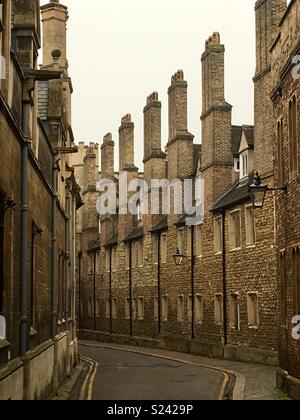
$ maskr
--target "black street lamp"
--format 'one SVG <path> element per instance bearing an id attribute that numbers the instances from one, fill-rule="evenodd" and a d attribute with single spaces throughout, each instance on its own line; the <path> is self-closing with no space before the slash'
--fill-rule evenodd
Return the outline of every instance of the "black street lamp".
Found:
<path id="1" fill-rule="evenodd" d="M 176 267 L 177 266 L 181 266 L 183 261 L 184 256 L 183 255 L 177 247 L 176 254 L 173 256 Z"/>
<path id="2" fill-rule="evenodd" d="M 251 199 L 254 209 L 262 209 L 264 205 L 265 198 L 268 191 L 282 191 L 286 193 L 287 193 L 287 186 L 280 188 L 269 188 L 267 185 L 263 184 L 260 176 L 258 172 L 257 171 L 253 182 L 249 187 L 249 191 Z"/>

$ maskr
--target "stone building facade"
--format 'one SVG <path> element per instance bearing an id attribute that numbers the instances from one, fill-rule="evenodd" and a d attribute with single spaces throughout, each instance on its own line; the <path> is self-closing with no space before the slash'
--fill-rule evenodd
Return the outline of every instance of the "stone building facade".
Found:
<path id="1" fill-rule="evenodd" d="M 280 367 L 278 371 L 278 385 L 294 397 L 300 400 L 300 330 L 299 326 L 300 318 L 300 254 L 299 250 L 300 244 L 299 174 L 300 166 L 299 156 L 300 104 L 300 76 L 299 72 L 300 52 L 300 2 L 296 1 L 291 1 L 280 23 L 280 31 L 272 47 L 272 99 L 274 107 L 273 130 L 273 135 L 275 151 L 275 182 L 277 188 L 287 187 L 287 192 L 278 192 L 276 196 L 276 211 L 277 217 L 276 240 L 276 247 L 278 270 L 280 274 L 280 345 L 279 349 L 280 359 Z"/>
<path id="2" fill-rule="evenodd" d="M 57 1 L 53 1 L 40 8 L 39 0 L 2 0 L 0 8 L 0 47 L 3 69 L 0 85 L 0 307 L 0 400 L 28 400 L 48 398 L 76 365 L 77 351 L 75 313 L 75 271 L 76 211 L 82 204 L 80 192 L 70 161 L 70 154 L 76 152 L 71 125 L 71 102 L 72 84 L 69 76 L 66 52 L 66 24 L 68 17 L 68 9 Z M 38 69 L 38 51 L 41 46 L 41 12 L 43 23 L 43 65 Z"/>
<path id="3" fill-rule="evenodd" d="M 224 92 L 225 50 L 218 33 L 214 33 L 206 42 L 202 60 L 202 143 L 197 145 L 187 127 L 187 83 L 181 70 L 172 77 L 168 91 L 169 105 L 169 136 L 162 149 L 161 122 L 161 103 L 156 92 L 148 96 L 144 110 L 144 170 L 140 174 L 134 162 L 134 125 L 129 114 L 122 119 L 119 131 L 119 170 L 115 173 L 114 144 L 111 134 L 105 135 L 101 149 L 101 172 L 98 167 L 98 145 L 81 146 L 82 157 L 76 170 L 85 172 L 81 186 L 86 195 L 88 206 L 83 209 L 84 226 L 77 226 L 80 247 L 80 334 L 84 337 L 151 345 L 204 355 L 277 365 L 279 344 L 278 323 L 280 318 L 275 209 L 276 192 L 268 193 L 263 209 L 254 211 L 248 188 L 253 179 L 254 171 L 258 170 L 264 183 L 274 187 L 274 156 L 273 105 L 270 96 L 272 85 L 271 61 L 272 57 L 270 50 L 278 35 L 278 28 L 287 6 L 285 0 L 260 0 L 255 3 L 257 65 L 254 79 L 255 91 L 255 124 L 239 126 L 232 125 L 232 107 L 226 100 Z M 202 179 L 204 183 L 204 222 L 195 226 L 186 226 L 186 214 L 140 215 L 140 202 L 136 215 L 124 215 L 120 206 L 116 214 L 97 217 L 96 204 L 99 194 L 95 187 L 98 180 L 109 179 L 118 185 L 124 171 L 130 180 L 166 179 L 170 182 L 176 179 Z M 181 265 L 175 265 L 174 254 L 182 255 Z M 153 203 L 152 187 L 144 200 Z"/>

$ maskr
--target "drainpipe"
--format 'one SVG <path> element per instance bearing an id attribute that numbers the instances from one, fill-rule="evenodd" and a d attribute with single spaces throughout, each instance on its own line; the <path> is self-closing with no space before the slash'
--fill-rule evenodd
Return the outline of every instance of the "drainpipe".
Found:
<path id="1" fill-rule="evenodd" d="M 133 334 L 133 311 L 132 292 L 132 242 L 129 242 L 129 296 L 130 314 L 130 335 L 132 338 Z"/>
<path id="2" fill-rule="evenodd" d="M 25 356 L 27 349 L 27 288 L 28 274 L 27 270 L 28 264 L 28 214 L 29 207 L 28 200 L 28 142 L 26 141 L 22 144 L 21 167 L 21 245 L 20 268 L 21 273 L 20 284 L 20 356 Z M 25 137 L 28 138 L 29 134 L 29 115 L 31 106 L 29 102 L 23 103 L 22 127 Z"/>
<path id="3" fill-rule="evenodd" d="M 57 190 L 57 182 L 58 168 L 56 163 L 54 163 L 52 173 L 52 187 L 54 194 L 52 198 L 52 217 L 51 225 L 52 236 L 51 257 L 51 331 L 52 339 L 56 338 L 57 332 L 57 263 L 58 265 L 57 256 L 57 199 L 58 195 Z"/>
<path id="4" fill-rule="evenodd" d="M 223 318 L 224 332 L 224 346 L 226 346 L 228 342 L 227 331 L 227 288 L 226 267 L 226 230 L 225 232 L 226 226 L 226 210 L 222 210 L 222 249 L 223 271 Z"/>
<path id="5" fill-rule="evenodd" d="M 68 195 L 67 194 L 66 201 L 66 210 L 67 216 L 65 222 L 65 276 L 65 312 L 64 316 L 65 320 L 65 327 L 66 331 L 68 331 L 69 319 L 69 262 L 70 258 L 69 249 L 69 223 L 70 219 L 69 215 L 70 207 L 69 203 L 70 199 Z"/>
<path id="6" fill-rule="evenodd" d="M 109 271 L 110 275 L 109 280 L 109 284 L 110 302 L 110 333 L 111 335 L 113 330 L 112 325 L 112 247 L 110 247 L 109 250 L 109 267 L 110 265 Z"/>
<path id="7" fill-rule="evenodd" d="M 94 268 L 93 269 L 94 273 L 93 280 L 93 290 L 94 312 L 94 331 L 98 330 L 97 329 L 96 312 L 96 251 L 93 251 L 93 264 Z"/>
<path id="8" fill-rule="evenodd" d="M 191 279 L 192 299 L 192 309 L 191 307 L 192 313 L 192 317 L 191 324 L 192 322 L 191 329 L 191 338 L 194 339 L 195 337 L 195 275 L 194 277 L 195 269 L 195 258 L 196 260 L 194 249 L 194 225 L 192 225 L 191 228 Z"/>
<path id="9" fill-rule="evenodd" d="M 157 237 L 158 241 L 158 254 L 157 271 L 158 291 L 158 334 L 161 334 L 161 233 L 159 232 Z"/>
<path id="10" fill-rule="evenodd" d="M 82 262 L 82 257 L 83 255 L 81 251 L 78 254 L 78 306 L 79 304 L 78 313 L 78 323 L 79 331 L 81 328 L 81 316 L 82 318 L 81 307 L 82 304 L 81 299 L 81 288 Z"/>
<path id="11" fill-rule="evenodd" d="M 73 330 L 73 339 L 77 338 L 76 337 L 76 201 L 74 196 L 73 195 L 72 204 L 73 202 L 72 209 L 72 285 L 73 295 L 72 299 L 73 301 L 72 308 Z"/>

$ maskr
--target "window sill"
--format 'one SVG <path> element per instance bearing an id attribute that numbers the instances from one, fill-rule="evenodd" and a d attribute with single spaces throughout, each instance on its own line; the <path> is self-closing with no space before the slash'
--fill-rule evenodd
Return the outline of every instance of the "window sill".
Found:
<path id="1" fill-rule="evenodd" d="M 236 248 L 234 248 L 230 249 L 231 254 L 232 253 L 235 252 L 239 252 L 243 249 L 240 247 Z"/>
<path id="2" fill-rule="evenodd" d="M 221 251 L 215 251 L 215 256 L 221 256 L 223 252 Z"/>
<path id="3" fill-rule="evenodd" d="M 7 348 L 11 345 L 10 344 L 6 339 L 0 338 L 0 350 L 2 350 Z"/>
<path id="4" fill-rule="evenodd" d="M 31 327 L 30 332 L 30 337 L 32 338 L 38 335 L 38 333 L 35 328 Z"/>
<path id="5" fill-rule="evenodd" d="M 215 322 L 215 325 L 219 327 L 223 327 L 223 322 Z"/>
<path id="6" fill-rule="evenodd" d="M 256 247 L 256 245 L 254 244 L 250 245 L 246 245 L 246 249 L 255 249 Z"/>
<path id="7" fill-rule="evenodd" d="M 252 330 L 258 330 L 259 328 L 259 326 L 253 325 L 249 325 L 248 328 Z"/>

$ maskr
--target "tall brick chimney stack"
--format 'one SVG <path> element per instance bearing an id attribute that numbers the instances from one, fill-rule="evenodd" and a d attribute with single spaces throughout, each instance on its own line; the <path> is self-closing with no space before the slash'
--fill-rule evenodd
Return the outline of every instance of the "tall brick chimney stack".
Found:
<path id="1" fill-rule="evenodd" d="M 103 143 L 101 147 L 101 172 L 102 178 L 110 178 L 114 176 L 114 147 L 115 145 L 112 138 L 112 135 L 113 134 L 109 133 L 104 136 Z"/>
<path id="2" fill-rule="evenodd" d="M 153 92 L 147 99 L 147 104 L 144 109 L 144 161 L 146 161 L 155 155 L 160 154 L 161 152 L 161 113 L 162 105 L 158 98 L 158 92 Z"/>
<path id="3" fill-rule="evenodd" d="M 96 193 L 96 184 L 98 180 L 98 162 L 97 164 L 98 156 L 98 144 L 90 143 L 88 147 L 86 147 L 86 153 L 84 158 L 83 167 L 84 186 L 83 189 L 84 200 L 87 204 L 82 209 L 82 229 L 83 227 L 82 237 L 83 245 L 84 249 L 87 249 L 91 240 L 95 240 L 98 235 L 98 215 L 96 209 L 97 194 Z"/>
<path id="4" fill-rule="evenodd" d="M 175 74 L 174 74 L 171 80 L 171 85 L 168 91 L 169 97 L 169 142 L 173 141 L 178 133 L 187 133 L 187 91 L 188 85 L 184 78 L 184 72 L 180 70 Z"/>
<path id="5" fill-rule="evenodd" d="M 158 93 L 155 92 L 148 96 L 146 105 L 144 109 L 144 179 L 150 187 L 152 179 L 164 179 L 166 176 L 166 154 L 161 149 L 161 113 L 162 105 L 158 97 Z M 144 230 L 146 235 L 153 227 L 161 216 L 149 214 L 144 216 Z M 151 208 L 151 204 L 157 204 L 159 207 L 159 200 L 154 203 L 155 197 L 151 196 L 152 189 L 148 194 L 148 200 L 149 208 Z"/>
<path id="6" fill-rule="evenodd" d="M 205 47 L 205 51 L 202 57 L 202 73 L 203 95 L 203 114 L 210 110 L 213 105 L 225 101 L 224 74 L 224 61 L 225 49 L 224 45 L 221 45 L 220 34 L 216 32 L 206 41 Z"/>
<path id="7" fill-rule="evenodd" d="M 203 102 L 201 119 L 202 121 L 202 174 L 205 184 L 205 190 L 207 194 L 205 202 L 206 208 L 206 212 L 209 211 L 216 200 L 232 183 L 232 172 L 233 162 L 231 136 L 232 129 L 231 124 L 232 106 L 225 101 L 224 88 L 224 71 L 225 49 L 221 42 L 219 33 L 215 32 L 206 42 L 205 46 L 205 50 L 202 56 L 202 97 Z"/>
<path id="8" fill-rule="evenodd" d="M 86 154 L 84 158 L 84 183 L 86 187 L 92 189 L 96 190 L 97 176 L 97 153 L 98 145 L 93 144 L 95 143 L 90 143 L 89 147 L 87 149 Z"/>
<path id="9" fill-rule="evenodd" d="M 58 2 L 60 0 L 51 0 L 48 4 L 41 6 L 42 19 L 43 23 L 43 66 L 45 67 L 53 65 L 53 61 L 52 52 L 55 50 L 59 50 L 61 54 L 58 62 L 61 68 L 67 68 L 67 42 L 66 37 L 67 29 L 68 11 L 67 7 Z"/>
<path id="10" fill-rule="evenodd" d="M 187 103 L 187 89 L 188 85 L 184 78 L 184 74 L 182 70 L 178 70 L 173 76 L 171 80 L 171 85 L 168 90 L 169 100 L 169 131 L 168 154 L 168 175 L 170 179 L 187 177 L 192 173 L 193 165 L 193 142 L 194 136 L 188 132 Z"/>
<path id="11" fill-rule="evenodd" d="M 101 148 L 101 179 L 114 179 L 114 144 L 111 133 L 109 133 L 104 136 L 103 141 Z M 104 246 L 112 239 L 114 232 L 114 215 L 106 215 L 101 216 L 101 245 Z"/>
<path id="12" fill-rule="evenodd" d="M 131 119 L 131 115 L 128 114 L 123 117 L 121 121 L 121 125 L 119 129 L 119 167 L 120 171 L 136 170 L 134 163 L 134 124 Z"/>
<path id="13" fill-rule="evenodd" d="M 120 172 L 126 172 L 128 179 L 128 184 L 132 181 L 138 177 L 138 168 L 134 164 L 134 123 L 132 122 L 131 115 L 127 113 L 121 120 L 121 125 L 119 129 L 119 168 Z M 118 237 L 120 241 L 126 240 L 126 238 L 131 232 L 134 225 L 135 216 L 131 214 L 122 214 L 122 209 L 120 209 L 120 213 L 118 219 Z M 133 194 L 132 192 L 127 194 L 127 199 Z M 121 193 L 124 191 L 120 191 L 120 195 Z"/>
<path id="14" fill-rule="evenodd" d="M 259 171 L 262 176 L 268 177 L 273 175 L 273 126 L 272 128 L 273 106 L 270 98 L 271 84 L 271 54 L 270 49 L 279 31 L 279 25 L 287 6 L 287 0 L 258 0 L 255 5 L 256 23 L 256 73 L 254 78 L 255 94 L 255 110 L 254 119 L 255 131 L 254 135 L 255 147 L 255 169 Z"/>

